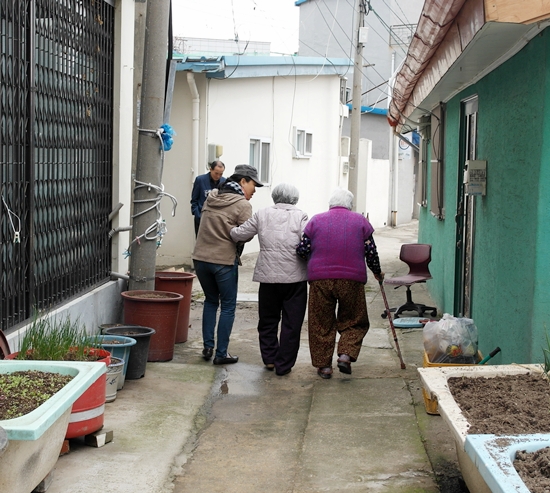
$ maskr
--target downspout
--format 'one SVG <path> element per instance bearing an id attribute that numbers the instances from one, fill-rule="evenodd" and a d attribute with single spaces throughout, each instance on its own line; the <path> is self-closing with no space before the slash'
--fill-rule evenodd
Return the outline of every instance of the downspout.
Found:
<path id="1" fill-rule="evenodd" d="M 389 153 L 391 176 L 391 185 L 390 199 L 391 201 L 390 224 L 393 228 L 397 226 L 398 189 L 398 158 L 396 150 L 396 140 L 394 134 L 393 128 L 391 128 L 390 133 Z M 392 78 L 395 77 L 395 52 L 392 52 L 391 67 Z M 391 101 L 392 84 L 389 84 L 388 90 L 389 100 Z"/>
<path id="2" fill-rule="evenodd" d="M 192 117 L 191 156 L 192 172 L 193 170 L 192 183 L 199 174 L 199 125 L 200 121 L 199 117 L 200 103 L 200 98 L 193 72 L 187 72 L 187 79 L 192 97 Z"/>

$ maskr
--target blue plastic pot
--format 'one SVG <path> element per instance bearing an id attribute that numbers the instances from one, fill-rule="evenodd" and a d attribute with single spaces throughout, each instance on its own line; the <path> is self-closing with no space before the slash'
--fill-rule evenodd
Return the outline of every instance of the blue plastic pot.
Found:
<path id="1" fill-rule="evenodd" d="M 136 344 L 136 339 L 129 337 L 118 335 L 99 335 L 94 337 L 101 346 L 104 349 L 110 352 L 112 357 L 115 357 L 124 360 L 124 366 L 122 374 L 118 379 L 117 390 L 121 390 L 123 387 L 127 371 L 131 348 Z"/>

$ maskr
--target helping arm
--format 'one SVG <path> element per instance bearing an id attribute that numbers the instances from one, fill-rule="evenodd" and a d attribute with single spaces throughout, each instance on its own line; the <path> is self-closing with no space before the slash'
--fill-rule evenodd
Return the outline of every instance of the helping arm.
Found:
<path id="1" fill-rule="evenodd" d="M 258 216 L 256 212 L 253 216 L 241 225 L 237 227 L 233 227 L 230 232 L 231 237 L 233 241 L 237 242 L 241 241 L 250 241 L 258 232 Z"/>

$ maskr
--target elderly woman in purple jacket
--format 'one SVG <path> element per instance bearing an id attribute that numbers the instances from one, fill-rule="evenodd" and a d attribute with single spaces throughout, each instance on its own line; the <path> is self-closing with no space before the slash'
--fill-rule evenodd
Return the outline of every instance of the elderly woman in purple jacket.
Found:
<path id="1" fill-rule="evenodd" d="M 276 374 L 281 376 L 289 373 L 296 361 L 300 343 L 300 336 L 307 303 L 307 279 L 306 262 L 297 256 L 296 248 L 308 219 L 308 215 L 295 206 L 300 196 L 297 188 L 290 184 L 282 183 L 273 188 L 272 195 L 274 205 L 256 212 L 253 217 L 240 226 L 232 229 L 230 233 L 234 241 L 247 241 L 258 235 L 260 249 L 252 280 L 259 283 L 259 318 L 258 327 L 260 350 L 266 369 L 271 370 L 275 369 Z M 280 336 L 278 338 L 278 327 L 281 320 Z"/>
<path id="2" fill-rule="evenodd" d="M 337 351 L 338 356 L 337 365 L 341 372 L 351 374 L 351 363 L 356 361 L 360 352 L 363 339 L 368 332 L 369 324 L 364 287 L 367 281 L 366 264 L 380 283 L 384 277 L 380 265 L 375 243 L 372 234 L 374 230 L 369 221 L 359 213 L 352 212 L 353 194 L 347 190 L 337 189 L 329 199 L 329 211 L 313 216 L 305 228 L 301 241 L 297 248 L 297 254 L 308 261 L 307 269 L 309 286 L 308 325 L 310 350 L 313 366 L 317 367 L 319 376 L 328 380 L 332 375 L 332 362 L 336 341 L 336 333 L 340 334 Z"/>

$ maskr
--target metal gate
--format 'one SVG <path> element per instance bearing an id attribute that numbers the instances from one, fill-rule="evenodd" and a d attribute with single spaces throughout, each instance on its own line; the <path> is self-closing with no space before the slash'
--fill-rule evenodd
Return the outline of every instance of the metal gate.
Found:
<path id="1" fill-rule="evenodd" d="M 112 157 L 112 116 L 114 7 L 102 0 L 1 0 L 0 6 L 0 163 L 2 210 L 0 217 L 0 266 L 1 270 L 0 329 L 6 330 L 28 319 L 35 310 L 49 309 L 108 280 L 110 269 L 109 215 L 111 207 Z"/>

